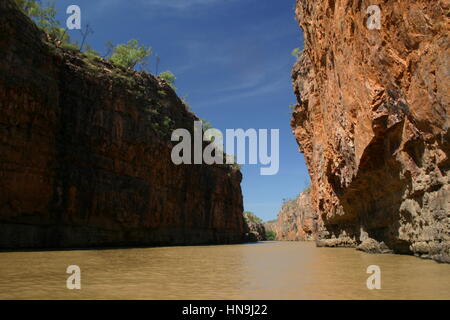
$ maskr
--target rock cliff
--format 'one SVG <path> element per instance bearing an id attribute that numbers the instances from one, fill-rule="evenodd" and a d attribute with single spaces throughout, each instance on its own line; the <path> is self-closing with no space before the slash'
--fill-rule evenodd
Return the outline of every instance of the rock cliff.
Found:
<path id="1" fill-rule="evenodd" d="M 266 238 L 266 230 L 264 225 L 261 219 L 255 216 L 253 213 L 249 212 L 244 212 L 244 218 L 248 229 L 246 235 L 246 240 L 250 242 L 264 241 L 268 240 Z"/>
<path id="2" fill-rule="evenodd" d="M 196 118 L 162 79 L 144 73 L 118 68 L 100 59 L 89 58 L 78 52 L 60 49 L 26 16 L 9 0 L 0 0 L 0 248 L 39 248 L 220 243 L 243 242 L 247 230 L 244 222 L 240 172 L 227 166 L 185 165 L 176 166 L 171 161 L 171 131 L 176 128 L 185 128 L 191 131 Z"/>
<path id="3" fill-rule="evenodd" d="M 283 205 L 275 221 L 265 224 L 265 229 L 275 232 L 276 236 L 276 240 L 299 241 L 314 240 L 317 233 L 317 216 L 311 206 L 309 192 L 303 192 L 294 200 L 286 201 Z"/>
<path id="4" fill-rule="evenodd" d="M 450 95 L 449 2 L 444 0 L 363 0 L 353 1 L 329 0 L 325 1 L 297 0 L 296 15 L 304 33 L 304 51 L 293 69 L 294 89 L 298 99 L 291 123 L 296 138 L 306 160 L 312 181 L 312 206 L 320 213 L 321 237 L 324 241 L 333 237 L 352 239 L 357 245 L 368 237 L 384 244 L 396 253 L 407 253 L 446 262 L 450 262 L 450 152 L 449 109 Z M 368 30 L 367 20 L 373 17 L 373 11 L 366 11 L 371 4 L 380 7 L 381 29 Z"/>

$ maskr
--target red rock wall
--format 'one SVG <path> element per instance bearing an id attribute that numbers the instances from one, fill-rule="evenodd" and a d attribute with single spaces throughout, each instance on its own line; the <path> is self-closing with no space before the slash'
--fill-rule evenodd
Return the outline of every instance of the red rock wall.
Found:
<path id="1" fill-rule="evenodd" d="M 317 233 L 317 216 L 311 207 L 310 196 L 308 192 L 304 192 L 297 197 L 297 199 L 285 202 L 278 214 L 276 221 L 265 224 L 265 229 L 276 232 L 276 240 L 285 241 L 304 241 L 315 240 Z"/>
<path id="2" fill-rule="evenodd" d="M 388 247 L 399 253 L 410 253 L 442 261 L 450 261 L 450 144 L 449 121 L 450 109 L 449 30 L 449 1 L 443 0 L 329 0 L 325 1 L 297 0 L 296 15 L 304 31 L 305 45 L 303 54 L 293 69 L 294 90 L 299 100 L 291 124 L 300 149 L 304 153 L 312 180 L 312 202 L 324 227 L 322 238 L 339 237 L 343 232 L 357 244 L 366 235 L 378 241 L 384 241 Z M 371 5 L 378 5 L 381 9 L 381 30 L 369 30 L 366 26 L 368 15 L 365 10 Z"/>
<path id="3" fill-rule="evenodd" d="M 238 242 L 243 240 L 245 231 L 241 190 L 241 173 L 226 166 L 173 165 L 170 158 L 171 148 L 170 135 L 173 128 L 192 128 L 195 118 L 167 84 L 155 77 L 114 67 L 106 62 L 88 60 L 83 55 L 59 49 L 47 42 L 46 36 L 8 0 L 1 0 L 0 5 L 0 248 L 78 247 L 132 245 L 220 243 Z"/>

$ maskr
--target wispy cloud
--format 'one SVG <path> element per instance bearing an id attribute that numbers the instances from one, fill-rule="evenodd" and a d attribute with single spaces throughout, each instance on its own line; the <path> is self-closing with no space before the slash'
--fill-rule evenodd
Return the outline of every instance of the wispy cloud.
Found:
<path id="1" fill-rule="evenodd" d="M 204 42 L 196 40 L 189 40 L 182 44 L 188 61 L 175 70 L 180 77 L 190 74 L 194 71 L 205 75 L 204 79 L 211 79 L 206 77 L 205 70 L 215 70 L 215 76 L 214 81 L 207 80 L 197 89 L 190 90 L 191 95 L 206 98 L 204 93 L 207 87 L 208 97 L 208 102 L 199 101 L 195 104 L 196 108 L 212 107 L 214 105 L 218 105 L 256 96 L 270 95 L 290 84 L 289 70 L 292 64 L 290 53 L 269 51 L 265 48 L 266 38 L 262 41 L 259 35 L 249 36 L 244 29 L 240 36 L 219 41 L 210 41 Z M 277 39 L 277 34 L 272 34 L 273 40 Z M 221 73 L 225 73 L 227 77 L 222 78 Z"/>
<path id="2" fill-rule="evenodd" d="M 196 107 L 199 108 L 212 107 L 226 103 L 230 103 L 234 101 L 240 101 L 243 99 L 252 97 L 257 96 L 265 96 L 273 93 L 279 90 L 284 88 L 287 80 L 281 78 L 274 81 L 269 81 L 266 83 L 261 85 L 257 85 L 252 88 L 247 89 L 238 93 L 232 93 L 216 98 L 212 98 L 211 101 L 206 102 L 197 104 Z"/>

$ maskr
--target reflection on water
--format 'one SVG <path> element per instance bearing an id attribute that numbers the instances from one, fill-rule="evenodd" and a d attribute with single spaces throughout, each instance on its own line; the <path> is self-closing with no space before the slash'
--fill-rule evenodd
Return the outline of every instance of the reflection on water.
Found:
<path id="1" fill-rule="evenodd" d="M 450 266 L 409 256 L 393 255 L 370 255 L 351 249 L 317 248 L 313 243 L 297 242 L 267 242 L 263 243 L 225 246 L 175 247 L 105 250 L 0 253 L 0 299 L 450 299 Z M 382 290 L 368 290 L 366 286 L 367 275 L 366 270 L 369 265 L 379 265 L 382 273 Z M 81 290 L 67 290 L 66 285 L 66 268 L 70 265 L 78 265 L 81 269 Z"/>

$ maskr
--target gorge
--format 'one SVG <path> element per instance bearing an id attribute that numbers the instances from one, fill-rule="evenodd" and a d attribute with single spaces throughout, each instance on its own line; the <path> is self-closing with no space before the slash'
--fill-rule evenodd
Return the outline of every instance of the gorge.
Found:
<path id="1" fill-rule="evenodd" d="M 450 250 L 449 11 L 449 0 L 361 0 L 223 1 L 219 0 L 111 1 L 76 0 L 80 30 L 58 23 L 54 30 L 45 27 L 53 18 L 70 18 L 67 2 L 60 1 L 56 9 L 30 14 L 25 5 L 38 10 L 45 0 L 0 0 L 0 300 L 25 299 L 85 300 L 90 299 L 213 300 L 450 299 Z M 220 316 L 224 308 L 213 309 L 214 302 L 185 303 L 185 309 L 156 301 L 170 318 L 169 312 Z M 141 54 L 149 60 L 147 66 L 132 58 Z M 110 42 L 109 53 L 100 50 L 105 41 Z M 151 307 L 145 311 L 152 317 L 155 310 Z M 267 313 L 276 319 L 275 308 Z M 88 21 L 96 34 L 89 34 Z"/>
<path id="2" fill-rule="evenodd" d="M 223 164 L 176 165 L 170 160 L 174 144 L 169 135 L 177 128 L 193 132 L 192 124 L 199 120 L 177 95 L 169 83 L 156 76 L 117 66 L 106 60 L 91 57 L 53 41 L 9 0 L 0 3 L 0 131 L 0 249 L 239 243 L 253 238 L 264 240 L 264 226 L 246 223 L 243 216 L 242 175 L 236 166 Z M 311 189 L 284 205 L 276 222 L 266 224 L 266 228 L 276 233 L 278 240 L 315 240 L 319 246 L 358 247 L 363 250 L 412 254 L 442 262 L 450 262 L 450 193 L 449 74 L 448 3 L 439 0 L 432 7 L 424 0 L 408 1 L 330 1 L 297 0 L 295 14 L 304 33 L 304 49 L 291 73 L 297 102 L 292 115 L 291 126 L 296 140 L 305 158 L 311 180 Z M 380 28 L 367 28 L 369 6 L 379 6 Z M 278 157 L 275 162 L 278 174 Z"/>

